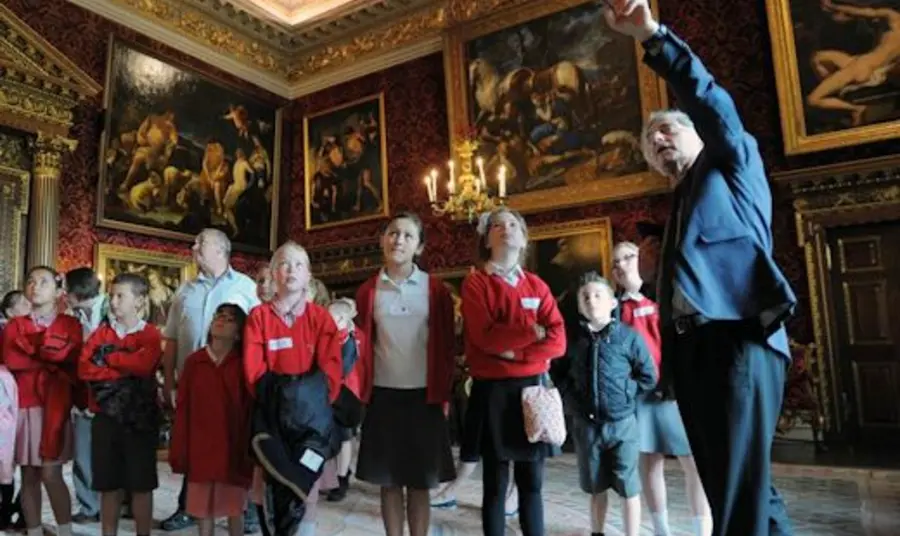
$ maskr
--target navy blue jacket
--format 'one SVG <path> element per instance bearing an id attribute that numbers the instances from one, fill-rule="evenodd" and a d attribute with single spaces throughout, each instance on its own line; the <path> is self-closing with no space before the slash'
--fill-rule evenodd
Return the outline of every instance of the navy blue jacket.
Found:
<path id="1" fill-rule="evenodd" d="M 788 339 L 782 323 L 792 312 L 797 300 L 787 280 L 772 258 L 772 197 L 761 155 L 756 140 L 746 131 L 731 97 L 715 80 L 688 46 L 665 27 L 661 27 L 658 33 L 648 42 L 644 62 L 664 79 L 676 97 L 679 108 L 689 116 L 705 146 L 698 158 L 676 191 L 661 258 L 671 259 L 675 266 L 662 266 L 658 292 L 661 320 L 664 327 L 672 321 L 671 300 L 674 282 L 681 288 L 687 300 L 701 314 L 711 320 L 760 319 L 763 337 L 772 348 L 789 357 Z M 680 202 L 682 206 L 681 236 L 674 236 L 674 220 Z M 664 339 L 663 355 L 668 354 Z"/>
<path id="2" fill-rule="evenodd" d="M 568 412 L 578 418 L 598 423 L 620 420 L 635 413 L 638 394 L 652 390 L 656 385 L 656 370 L 651 356 L 640 335 L 634 329 L 614 319 L 610 324 L 598 333 L 591 332 L 585 323 L 569 333 L 566 356 L 553 362 L 551 377 L 562 395 Z"/>

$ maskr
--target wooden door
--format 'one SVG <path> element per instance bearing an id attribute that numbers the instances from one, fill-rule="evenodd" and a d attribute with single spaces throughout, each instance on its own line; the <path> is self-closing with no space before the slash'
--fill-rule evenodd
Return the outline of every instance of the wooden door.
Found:
<path id="1" fill-rule="evenodd" d="M 838 384 L 849 441 L 868 443 L 892 443 L 900 439 L 900 221 L 840 228 L 829 230 L 829 262 L 835 311 Z"/>

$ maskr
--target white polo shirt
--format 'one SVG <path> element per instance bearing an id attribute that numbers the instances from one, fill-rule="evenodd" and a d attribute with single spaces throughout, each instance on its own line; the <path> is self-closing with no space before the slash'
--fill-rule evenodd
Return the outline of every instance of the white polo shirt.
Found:
<path id="1" fill-rule="evenodd" d="M 214 279 L 201 274 L 195 280 L 184 283 L 178 290 L 172 302 L 163 334 L 165 338 L 176 341 L 176 370 L 180 373 L 188 356 L 206 345 L 209 328 L 215 311 L 221 304 L 230 303 L 237 305 L 247 313 L 260 303 L 256 293 L 256 284 L 253 279 L 229 267 L 223 275 Z"/>
<path id="2" fill-rule="evenodd" d="M 376 286 L 374 309 L 375 334 L 374 353 L 374 385 L 393 389 L 416 389 L 425 388 L 427 384 L 427 357 L 429 302 L 429 276 L 416 266 L 411 275 L 403 281 L 396 283 L 389 278 L 382 268 Z"/>

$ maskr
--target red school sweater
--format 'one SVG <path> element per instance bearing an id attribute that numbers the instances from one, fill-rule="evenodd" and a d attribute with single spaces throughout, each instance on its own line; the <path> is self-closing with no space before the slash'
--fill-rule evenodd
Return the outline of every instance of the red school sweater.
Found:
<path id="1" fill-rule="evenodd" d="M 139 331 L 120 338 L 113 327 L 104 321 L 89 337 L 82 351 L 78 366 L 78 378 L 84 382 L 117 380 L 126 376 L 154 377 L 161 358 L 161 347 L 162 337 L 158 327 L 148 323 Z M 94 364 L 92 358 L 97 349 L 104 344 L 116 345 L 116 349 L 106 355 L 107 366 L 100 367 Z M 88 408 L 98 414 L 101 410 L 97 403 L 92 392 L 88 388 L 87 396 Z"/>
<path id="2" fill-rule="evenodd" d="M 61 453 L 73 403 L 73 393 L 78 359 L 83 340 L 82 328 L 77 318 L 60 313 L 47 328 L 36 324 L 29 315 L 11 319 L 4 330 L 2 345 L 3 360 L 16 379 L 20 408 L 43 407 L 43 417 L 40 454 L 43 459 L 57 460 Z"/>
<path id="3" fill-rule="evenodd" d="M 245 326 L 243 347 L 244 369 L 251 394 L 255 393 L 255 384 L 268 371 L 280 374 L 296 375 L 305 374 L 315 363 L 327 378 L 329 395 L 332 402 L 337 399 L 342 381 L 342 365 L 340 340 L 336 324 L 326 309 L 313 303 L 307 303 L 303 314 L 296 318 L 292 326 L 288 326 L 278 314 L 272 303 L 265 303 L 251 310 Z"/>
<path id="4" fill-rule="evenodd" d="M 188 356 L 178 386 L 177 405 L 169 451 L 169 462 L 174 473 L 187 475 L 188 482 L 227 484 L 242 487 L 250 487 L 254 465 L 249 455 L 251 398 L 247 389 L 243 362 L 239 350 L 232 351 L 217 366 L 205 347 Z"/>
<path id="5" fill-rule="evenodd" d="M 643 295 L 640 300 L 624 298 L 620 300 L 621 316 L 621 321 L 633 328 L 641 335 L 650 352 L 656 367 L 657 377 L 659 377 L 661 361 L 661 343 L 660 322 L 658 304 Z"/>
<path id="6" fill-rule="evenodd" d="M 464 322 L 465 353 L 471 377 L 478 379 L 498 379 L 526 377 L 542 374 L 549 370 L 549 361 L 564 355 L 566 348 L 564 322 L 550 289 L 537 275 L 526 271 L 514 288 L 499 276 L 487 274 L 483 269 L 470 272 L 462 284 L 462 307 Z M 533 325 L 538 324 L 546 328 L 546 337 L 538 342 Z M 513 360 L 503 358 L 498 355 L 510 349 L 514 352 Z"/>
<path id="7" fill-rule="evenodd" d="M 427 404 L 444 404 L 450 400 L 455 368 L 455 339 L 453 302 L 452 297 L 440 278 L 428 274 L 428 298 L 429 302 L 427 356 L 426 398 Z M 365 354 L 361 354 L 365 364 L 361 372 L 361 400 L 366 404 L 370 399 L 374 382 L 374 348 L 376 341 L 374 310 L 377 285 L 380 275 L 379 271 L 357 290 L 356 300 L 359 313 L 356 320 L 358 326 L 368 343 L 365 349 Z"/>

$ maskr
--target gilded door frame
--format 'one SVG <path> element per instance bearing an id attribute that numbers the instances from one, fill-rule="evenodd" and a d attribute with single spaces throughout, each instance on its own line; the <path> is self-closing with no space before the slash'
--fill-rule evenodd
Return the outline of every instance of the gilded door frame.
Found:
<path id="1" fill-rule="evenodd" d="M 844 433 L 845 402 L 841 399 L 838 361 L 836 303 L 830 277 L 831 253 L 827 239 L 827 230 L 848 226 L 900 220 L 900 156 L 884 157 L 805 169 L 773 176 L 775 183 L 788 188 L 793 199 L 794 214 L 799 247 L 803 248 L 809 288 L 810 313 L 816 346 L 818 376 L 815 380 L 825 422 L 824 431 L 830 438 Z"/>

